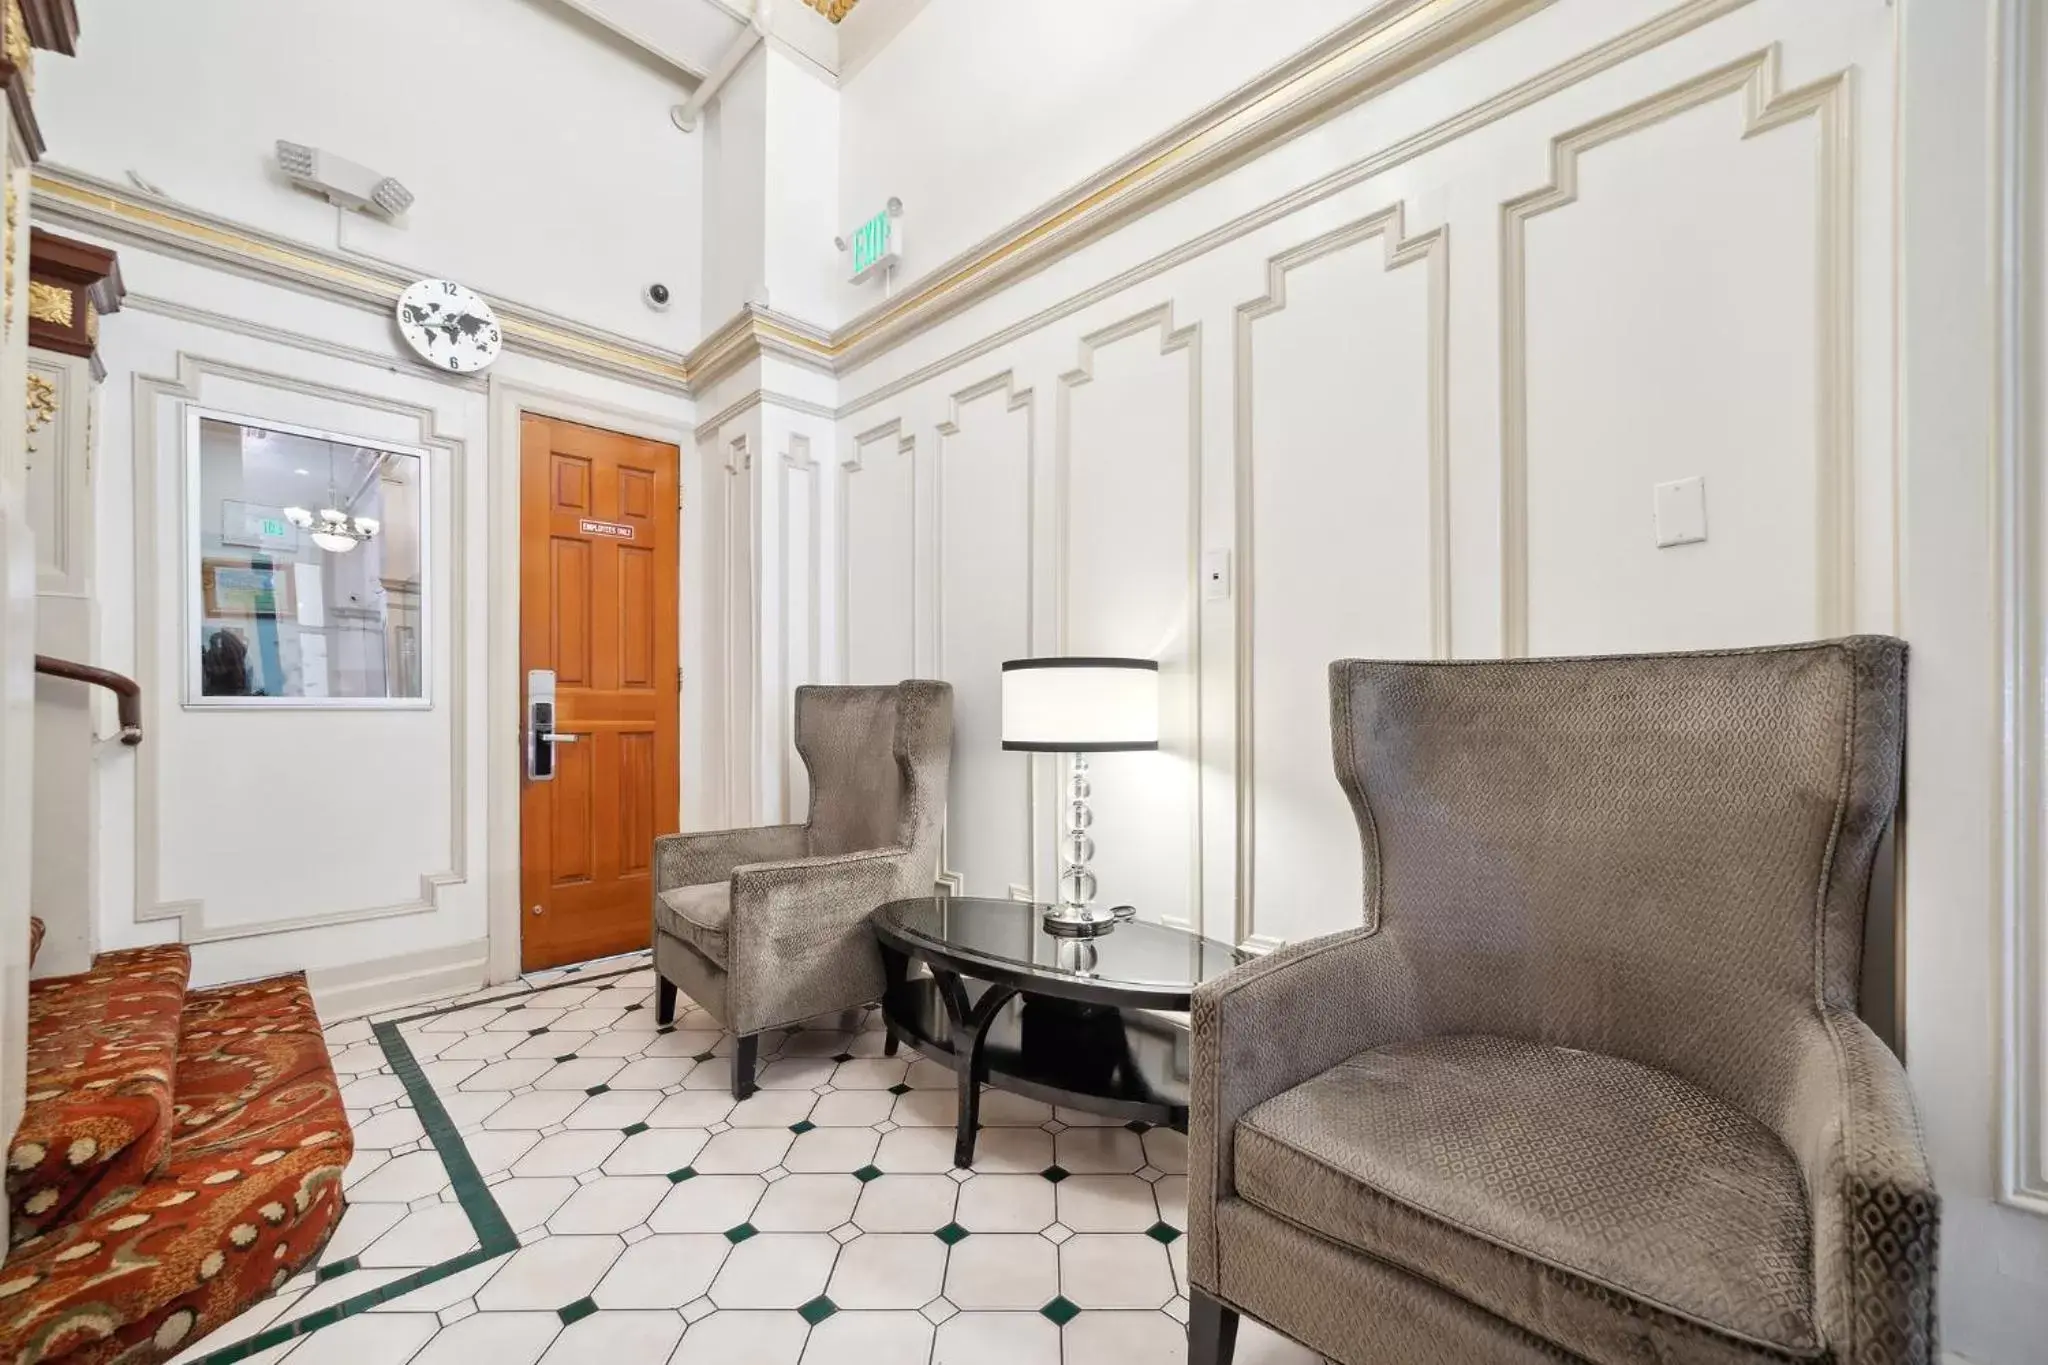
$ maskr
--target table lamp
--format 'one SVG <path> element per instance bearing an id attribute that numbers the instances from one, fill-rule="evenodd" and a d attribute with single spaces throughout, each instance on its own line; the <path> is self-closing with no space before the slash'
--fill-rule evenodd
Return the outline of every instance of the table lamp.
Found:
<path id="1" fill-rule="evenodd" d="M 1128 905 L 1105 911 L 1092 906 L 1098 884 L 1089 864 L 1095 854 L 1088 756 L 1093 753 L 1158 749 L 1159 729 L 1158 664 L 1155 660 L 1099 657 L 1052 657 L 1006 661 L 1002 665 L 1002 746 L 1005 750 L 1072 754 L 1073 758 L 1059 848 L 1059 900 L 1045 911 L 1042 925 L 1050 933 L 1071 938 L 1096 935 L 1135 912 Z"/>

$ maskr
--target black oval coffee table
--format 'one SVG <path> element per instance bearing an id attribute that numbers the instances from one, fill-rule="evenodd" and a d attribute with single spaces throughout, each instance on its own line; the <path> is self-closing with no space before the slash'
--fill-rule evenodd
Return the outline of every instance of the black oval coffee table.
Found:
<path id="1" fill-rule="evenodd" d="M 972 1166 L 981 1083 L 1088 1111 L 1186 1129 L 1189 1062 L 1185 1025 L 1154 1012 L 1186 1012 L 1195 986 L 1226 972 L 1243 959 L 1234 948 L 1177 929 L 1131 920 L 1083 941 L 1054 937 L 1040 928 L 1041 905 L 967 896 L 893 901 L 878 908 L 871 921 L 883 954 L 887 983 L 883 1006 L 891 1053 L 900 1039 L 955 1070 L 960 1091 L 955 1166 Z M 913 960 L 927 964 L 929 978 L 910 975 Z"/>

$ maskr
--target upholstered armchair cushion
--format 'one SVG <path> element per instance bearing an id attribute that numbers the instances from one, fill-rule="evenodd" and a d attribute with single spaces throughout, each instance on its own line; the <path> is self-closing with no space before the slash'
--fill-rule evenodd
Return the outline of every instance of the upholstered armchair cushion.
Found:
<path id="1" fill-rule="evenodd" d="M 1364 849 L 1364 927 L 1286 948 L 1197 991 L 1192 1012 L 1189 1273 L 1196 1289 L 1254 1313 L 1281 1314 L 1287 1273 L 1226 1247 L 1226 1226 L 1270 1250 L 1283 1225 L 1408 1271 L 1417 1305 L 1447 1292 L 1487 1321 L 1440 1315 L 1481 1343 L 1515 1332 L 1598 1362 L 1825 1358 L 1840 1365 L 1926 1365 L 1935 1358 L 1934 1257 L 1938 1210 L 1900 1064 L 1855 1017 L 1863 916 L 1877 844 L 1897 804 L 1903 738 L 1904 645 L 1866 636 L 1818 644 L 1684 655 L 1460 663 L 1343 662 L 1332 666 L 1333 749 Z M 1343 1360 L 1370 1359 L 1402 1333 L 1334 1316 L 1316 1322 L 1268 1320 Z M 1713 1188 L 1655 1187 L 1642 1165 L 1717 1171 Z M 1577 1108 L 1527 1088 L 1531 1077 L 1569 1074 Z M 1552 1148 L 1574 1130 L 1571 1114 L 1612 1127 L 1607 1143 L 1581 1128 L 1573 1153 Z M 1530 1048 L 1512 1068 L 1484 1049 Z"/>
<path id="2" fill-rule="evenodd" d="M 1766 1127 L 1683 1080 L 1623 1059 L 1517 1040 L 1468 1035 L 1370 1048 L 1249 1111 L 1238 1124 L 1235 1178 L 1245 1200 L 1343 1245 L 1410 1270 L 1515 1323 L 1594 1361 L 1681 1360 L 1733 1365 L 1819 1354 L 1806 1209 L 1797 1162 Z"/>
<path id="3" fill-rule="evenodd" d="M 951 746 L 951 689 L 946 684 L 913 680 L 887 687 L 804 687 L 797 690 L 794 739 L 810 775 L 810 813 L 804 824 L 659 837 L 654 854 L 657 965 L 668 979 L 686 978 L 699 1003 L 742 1036 L 870 1001 L 882 993 L 881 963 L 866 920 L 876 906 L 891 899 L 930 893 L 935 882 Z"/>

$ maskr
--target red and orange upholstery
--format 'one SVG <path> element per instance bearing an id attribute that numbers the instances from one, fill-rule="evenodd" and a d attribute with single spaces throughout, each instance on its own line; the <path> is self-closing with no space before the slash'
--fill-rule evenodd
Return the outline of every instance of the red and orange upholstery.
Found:
<path id="1" fill-rule="evenodd" d="M 52 1061 L 36 1073 L 22 1130 L 46 1150 L 24 1166 L 23 1197 L 49 1187 L 47 1143 L 126 1135 L 115 1160 L 101 1164 L 91 1181 L 71 1180 L 59 1201 L 65 1212 L 24 1230 L 22 1202 L 15 1202 L 17 1241 L 0 1271 L 0 1361 L 141 1365 L 167 1359 L 269 1294 L 316 1257 L 344 1211 L 340 1179 L 354 1147 L 338 1086 L 302 975 L 186 994 L 182 947 L 104 955 L 82 976 L 38 983 L 30 1055 Z M 181 1006 L 171 1014 L 172 1054 L 141 1045 L 142 1026 L 114 1030 L 131 1048 L 76 1043 L 85 1016 L 71 1001 L 123 1002 L 121 1018 L 137 1018 L 174 976 Z M 87 1096 L 120 1098 L 114 1118 L 93 1114 Z M 59 1090 L 59 1075 L 86 1077 Z M 122 1057 L 137 1067 L 136 1075 L 119 1072 Z M 66 1177 L 84 1167 L 57 1166 Z M 155 1108 L 134 1102 L 147 1093 Z M 143 1152 L 158 1158 L 142 1169 Z"/>

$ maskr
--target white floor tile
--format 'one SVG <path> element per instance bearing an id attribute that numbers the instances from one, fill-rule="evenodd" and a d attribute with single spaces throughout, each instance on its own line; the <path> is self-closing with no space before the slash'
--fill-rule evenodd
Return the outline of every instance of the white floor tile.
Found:
<path id="1" fill-rule="evenodd" d="M 515 1232 L 523 1233 L 541 1226 L 580 1187 L 573 1176 L 531 1177 L 515 1176 L 490 1187 L 490 1193 Z"/>
<path id="2" fill-rule="evenodd" d="M 1097 1128 L 1074 1127 L 1058 1134 L 1054 1141 L 1053 1160 L 1073 1174 L 1130 1173 L 1147 1163 L 1145 1153 L 1137 1134 L 1122 1128 Z"/>
<path id="3" fill-rule="evenodd" d="M 627 1248 L 592 1294 L 600 1309 L 677 1309 L 704 1296 L 733 1246 L 722 1234 L 655 1235 Z"/>
<path id="4" fill-rule="evenodd" d="M 714 1123 L 723 1122 L 735 1106 L 729 1094 L 718 1090 L 685 1091 L 665 1097 L 646 1120 L 652 1127 L 705 1128 Z"/>
<path id="5" fill-rule="evenodd" d="M 519 1249 L 475 1296 L 481 1310 L 555 1310 L 590 1294 L 624 1249 L 618 1238 L 610 1236 L 549 1236 Z"/>
<path id="6" fill-rule="evenodd" d="M 970 1235 L 951 1250 L 945 1282 L 945 1298 L 963 1310 L 1037 1310 L 1059 1295 L 1058 1249 L 1041 1237 L 1025 1234 Z"/>
<path id="7" fill-rule="evenodd" d="M 978 1174 L 960 1186 L 954 1221 L 974 1233 L 1037 1232 L 1056 1220 L 1056 1186 L 1038 1174 Z"/>
<path id="8" fill-rule="evenodd" d="M 796 1312 L 719 1311 L 689 1326 L 668 1365 L 798 1365 L 811 1327 Z"/>
<path id="9" fill-rule="evenodd" d="M 531 1149 L 509 1168 L 519 1176 L 573 1176 L 598 1168 L 625 1141 L 618 1131 L 572 1131 L 538 1139 Z"/>
<path id="10" fill-rule="evenodd" d="M 616 1090 L 662 1089 L 680 1083 L 697 1063 L 687 1057 L 645 1057 L 628 1063 L 607 1082 Z"/>
<path id="11" fill-rule="evenodd" d="M 416 1365 L 536 1365 L 562 1329 L 558 1316 L 552 1312 L 479 1312 L 443 1329 L 410 1364 Z"/>
<path id="12" fill-rule="evenodd" d="M 702 1175 L 675 1185 L 647 1221 L 655 1232 L 721 1232 L 747 1222 L 766 1190 L 768 1183 L 753 1175 Z"/>
<path id="13" fill-rule="evenodd" d="M 1063 1328 L 1066 1365 L 1183 1365 L 1189 1356 L 1185 1330 L 1165 1314 L 1156 1312 L 1083 1312 Z"/>
<path id="14" fill-rule="evenodd" d="M 793 1140 L 793 1136 L 786 1128 L 752 1129 L 735 1129 L 712 1136 L 692 1164 L 702 1174 L 761 1173 L 781 1164 Z"/>
<path id="15" fill-rule="evenodd" d="M 897 1097 L 886 1091 L 836 1091 L 819 1097 L 810 1114 L 811 1121 L 823 1127 L 866 1127 L 889 1117 Z"/>
<path id="16" fill-rule="evenodd" d="M 972 1169 L 977 1173 L 1036 1173 L 1055 1162 L 1055 1141 L 1052 1136 L 1036 1128 L 1010 1127 L 984 1127 L 977 1135 Z M 1125 1132 L 1126 1137 L 1136 1136 Z"/>
<path id="17" fill-rule="evenodd" d="M 1184 1230 L 1188 1227 L 1187 1201 L 1187 1177 L 1183 1175 L 1170 1175 L 1158 1179 L 1153 1186 L 1161 1219 L 1176 1228 Z"/>
<path id="18" fill-rule="evenodd" d="M 553 1064 L 532 1083 L 539 1091 L 587 1090 L 591 1087 L 606 1083 L 623 1065 L 617 1058 L 579 1057 L 572 1060 Z"/>
<path id="19" fill-rule="evenodd" d="M 733 1107 L 724 1120 L 735 1127 L 766 1128 L 784 1128 L 807 1119 L 818 1097 L 808 1090 L 774 1090 L 762 1089 Z"/>
<path id="20" fill-rule="evenodd" d="M 771 1184 L 749 1219 L 760 1231 L 828 1231 L 850 1221 L 860 1195 L 862 1183 L 849 1174 L 798 1174 L 790 1175 Z"/>
<path id="21" fill-rule="evenodd" d="M 1143 1232 L 1160 1220 L 1152 1186 L 1134 1175 L 1073 1175 L 1056 1185 L 1057 1216 L 1059 1221 L 1077 1232 Z"/>
<path id="22" fill-rule="evenodd" d="M 510 1259 L 509 1253 L 423 1286 L 399 1297 L 374 1306 L 370 1312 L 442 1312 L 472 1298 Z"/>
<path id="23" fill-rule="evenodd" d="M 927 1128 L 901 1128 L 883 1135 L 873 1163 L 885 1172 L 922 1173 L 941 1173 L 952 1169 L 955 1135 L 951 1129 Z"/>
<path id="24" fill-rule="evenodd" d="M 878 1312 L 842 1311 L 822 1322 L 812 1330 L 801 1359 L 803 1365 L 877 1365 L 881 1362 L 924 1362 L 929 1356 L 934 1330 L 930 1322 L 914 1311 Z"/>
<path id="25" fill-rule="evenodd" d="M 408 1215 L 359 1255 L 364 1267 L 399 1267 L 422 1268 L 442 1263 L 477 1247 L 477 1239 L 466 1213 L 458 1204 L 444 1203 Z"/>
<path id="26" fill-rule="evenodd" d="M 567 1011 L 556 1023 L 561 1029 L 587 1030 L 592 1032 L 607 1031 L 613 1028 L 623 1016 L 623 1006 L 612 1006 L 594 1003 Z"/>
<path id="27" fill-rule="evenodd" d="M 551 1234 L 618 1233 L 645 1221 L 673 1187 L 665 1176 L 606 1176 L 579 1188 L 547 1222 Z"/>
<path id="28" fill-rule="evenodd" d="M 1164 1246 L 1145 1234 L 1076 1234 L 1059 1245 L 1061 1293 L 1083 1309 L 1160 1309 L 1179 1292 Z"/>
<path id="29" fill-rule="evenodd" d="M 661 1098 L 657 1091 L 611 1091 L 586 1098 L 563 1122 L 570 1129 L 595 1130 L 605 1129 L 618 1130 L 644 1121 Z"/>
<path id="30" fill-rule="evenodd" d="M 480 1175 L 486 1178 L 507 1170 L 541 1140 L 536 1133 L 516 1130 L 500 1132 L 479 1132 L 463 1140 Z"/>
<path id="31" fill-rule="evenodd" d="M 860 1169 L 874 1160 L 882 1137 L 871 1129 L 861 1128 L 820 1126 L 798 1135 L 785 1154 L 782 1164 L 791 1171 L 812 1172 L 849 1172 Z"/>
<path id="32" fill-rule="evenodd" d="M 788 1234 L 762 1233 L 738 1243 L 729 1254 L 708 1295 L 719 1308 L 797 1308 L 822 1293 L 841 1248 L 831 1237 L 818 1234 Z"/>
<path id="33" fill-rule="evenodd" d="M 519 1033 L 507 1030 L 470 1033 L 448 1046 L 438 1048 L 437 1057 L 446 1060 L 479 1059 L 495 1061 L 505 1057 L 522 1041 Z"/>
<path id="34" fill-rule="evenodd" d="M 933 1232 L 953 1221 L 955 1204 L 960 1186 L 945 1175 L 915 1174 L 889 1174 L 865 1183 L 852 1221 L 866 1232 Z"/>
<path id="35" fill-rule="evenodd" d="M 186 1365 L 227 1346 L 243 1341 L 275 1324 L 296 1315 L 296 1305 L 303 1295 L 303 1290 L 275 1295 L 259 1302 L 230 1321 L 190 1346 L 171 1361 L 171 1365 Z"/>
<path id="36" fill-rule="evenodd" d="M 1249 1319 L 1241 1319 L 1234 1365 L 1323 1365 L 1323 1358 L 1307 1348 Z"/>
<path id="37" fill-rule="evenodd" d="M 361 1313 L 346 1318 L 309 1336 L 288 1354 L 295 1365 L 361 1365 L 368 1361 L 405 1361 L 420 1349 L 441 1327 L 432 1314 L 389 1314 Z"/>
<path id="38" fill-rule="evenodd" d="M 1060 1328 L 1036 1311 L 1026 1312 L 964 1312 L 948 1320 L 937 1329 L 931 1365 L 1061 1365 Z"/>
<path id="39" fill-rule="evenodd" d="M 370 1203 L 402 1203 L 437 1193 L 449 1185 L 448 1176 L 437 1152 L 429 1150 L 400 1156 L 383 1165 L 365 1179 L 351 1192 L 354 1199 Z"/>
<path id="40" fill-rule="evenodd" d="M 360 1148 L 387 1149 L 418 1141 L 424 1136 L 424 1131 L 416 1114 L 408 1108 L 397 1108 L 352 1125 L 356 1142 Z"/>
<path id="41" fill-rule="evenodd" d="M 325 1265 L 359 1253 L 406 1216 L 408 1211 L 403 1204 L 380 1204 L 357 1200 L 347 1208 L 339 1225 L 320 1254 L 319 1263 Z"/>
<path id="42" fill-rule="evenodd" d="M 837 1089 L 848 1090 L 885 1090 L 903 1082 L 909 1066 L 908 1060 L 900 1056 L 896 1058 L 861 1058 L 838 1064 L 830 1076 L 824 1079 Z"/>
<path id="43" fill-rule="evenodd" d="M 841 1309 L 916 1309 L 940 1295 L 946 1276 L 947 1245 L 928 1233 L 897 1234 L 869 1233 L 846 1245 L 840 1253 L 824 1293 Z"/>
<path id="44" fill-rule="evenodd" d="M 626 1138 L 603 1162 L 602 1170 L 611 1175 L 640 1175 L 667 1174 L 689 1166 L 708 1140 L 708 1135 L 697 1129 L 651 1128 Z"/>
<path id="45" fill-rule="evenodd" d="M 1184 1175 L 1187 1170 L 1187 1139 L 1185 1134 L 1168 1128 L 1153 1128 L 1143 1135 L 1142 1144 L 1148 1163 L 1162 1171 L 1174 1175 Z"/>
<path id="46" fill-rule="evenodd" d="M 483 1120 L 483 1127 L 494 1130 L 524 1129 L 540 1130 L 560 1123 L 587 1097 L 575 1091 L 530 1092 L 513 1096 L 491 1111 Z"/>
<path id="47" fill-rule="evenodd" d="M 757 1084 L 763 1089 L 808 1090 L 831 1081 L 836 1065 L 828 1058 L 799 1057 L 778 1060 L 761 1066 L 757 1075 Z"/>
<path id="48" fill-rule="evenodd" d="M 665 1361 L 676 1345 L 685 1326 L 680 1316 L 672 1311 L 615 1311 L 595 1313 L 564 1328 L 543 1359 L 544 1365 L 591 1365 L 595 1362 L 607 1362 L 611 1365 L 635 1365 L 639 1362 Z"/>

